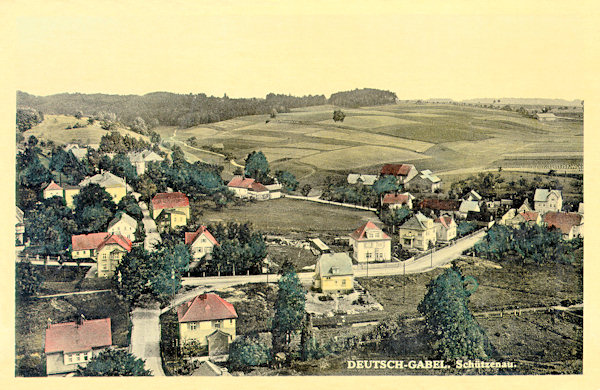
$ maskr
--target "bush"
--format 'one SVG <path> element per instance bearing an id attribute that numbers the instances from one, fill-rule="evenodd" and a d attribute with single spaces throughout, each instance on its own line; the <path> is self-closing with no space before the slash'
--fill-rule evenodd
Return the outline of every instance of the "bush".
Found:
<path id="1" fill-rule="evenodd" d="M 263 343 L 256 336 L 252 337 L 243 337 L 236 340 L 230 345 L 229 356 L 229 365 L 232 370 L 244 370 L 250 367 L 263 366 L 269 364 L 271 357 L 271 352 L 269 347 Z"/>
<path id="2" fill-rule="evenodd" d="M 185 342 L 181 347 L 181 352 L 183 356 L 189 357 L 204 356 L 208 354 L 208 345 L 201 345 L 199 341 L 194 339 L 190 340 Z"/>

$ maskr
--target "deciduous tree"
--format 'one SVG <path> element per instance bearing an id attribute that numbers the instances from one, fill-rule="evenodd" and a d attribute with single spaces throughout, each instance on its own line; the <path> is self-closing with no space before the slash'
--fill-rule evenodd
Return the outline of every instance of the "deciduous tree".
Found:
<path id="1" fill-rule="evenodd" d="M 128 352 L 123 350 L 109 349 L 92 358 L 85 367 L 79 366 L 76 375 L 79 376 L 149 376 L 153 373 L 145 368 L 145 361 L 138 358 Z"/>

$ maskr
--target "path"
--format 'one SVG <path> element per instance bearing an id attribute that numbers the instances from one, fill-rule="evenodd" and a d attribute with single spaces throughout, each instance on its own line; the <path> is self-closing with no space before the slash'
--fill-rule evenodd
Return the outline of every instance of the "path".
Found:
<path id="1" fill-rule="evenodd" d="M 375 212 L 378 210 L 375 208 L 373 208 L 351 204 L 329 201 L 313 197 L 299 196 L 296 195 L 282 194 L 282 197 L 293 199 L 310 201 L 314 202 L 335 205 L 350 208 Z"/>
<path id="2" fill-rule="evenodd" d="M 51 298 L 59 297 L 76 295 L 93 294 L 98 293 L 109 292 L 113 291 L 110 289 L 106 289 L 102 290 L 98 290 L 80 291 L 78 292 L 64 293 L 40 296 L 34 297 L 38 299 Z"/>
<path id="3" fill-rule="evenodd" d="M 147 309 L 137 308 L 132 311 L 130 316 L 132 324 L 130 347 L 130 352 L 137 357 L 145 361 L 145 368 L 151 370 L 153 376 L 165 376 L 164 372 L 162 368 L 162 363 L 160 351 L 160 321 L 159 317 L 162 312 L 158 309 Z"/>
<path id="4" fill-rule="evenodd" d="M 146 236 L 144 242 L 144 248 L 148 251 L 153 251 L 155 243 L 161 243 L 162 241 L 161 237 L 157 230 L 156 223 L 150 216 L 148 208 L 145 202 L 140 201 L 138 204 L 142 210 L 143 216 L 142 222 L 144 225 Z"/>

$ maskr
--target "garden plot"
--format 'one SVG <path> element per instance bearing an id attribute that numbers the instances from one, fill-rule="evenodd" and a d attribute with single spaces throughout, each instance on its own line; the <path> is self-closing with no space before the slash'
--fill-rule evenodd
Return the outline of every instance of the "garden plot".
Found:
<path id="1" fill-rule="evenodd" d="M 348 294 L 338 294 L 331 296 L 327 294 L 309 291 L 306 296 L 306 311 L 312 314 L 316 317 L 332 317 L 336 315 L 347 315 L 364 313 L 383 310 L 383 306 L 377 302 L 373 296 L 363 290 L 359 284 L 355 281 L 355 291 Z"/>
<path id="2" fill-rule="evenodd" d="M 430 157 L 421 154 L 406 150 L 380 146 L 365 145 L 325 152 L 305 157 L 298 161 L 313 165 L 320 168 L 344 170 L 372 166 L 392 162 L 425 159 Z"/>

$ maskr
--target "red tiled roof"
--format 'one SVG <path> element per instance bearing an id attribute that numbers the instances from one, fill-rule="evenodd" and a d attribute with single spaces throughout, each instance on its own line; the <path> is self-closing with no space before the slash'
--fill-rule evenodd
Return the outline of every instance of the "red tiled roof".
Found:
<path id="1" fill-rule="evenodd" d="M 189 206 L 189 201 L 188 197 L 184 194 L 180 192 L 173 192 L 171 193 L 159 193 L 154 196 L 152 200 L 152 206 L 154 210 L 162 209 L 167 208 L 173 208 L 184 207 Z"/>
<path id="2" fill-rule="evenodd" d="M 366 237 L 364 237 L 366 230 L 377 230 L 381 232 L 382 232 L 382 239 L 389 239 L 389 236 L 386 234 L 378 227 L 373 223 L 373 222 L 369 221 L 363 225 L 350 234 L 351 237 L 357 240 L 361 240 L 362 239 Z"/>
<path id="3" fill-rule="evenodd" d="M 185 239 L 184 243 L 189 245 L 193 243 L 200 235 L 204 234 L 209 241 L 210 241 L 215 245 L 220 245 L 216 239 L 214 237 L 208 230 L 206 226 L 202 225 L 194 232 L 186 232 L 185 235 Z"/>
<path id="4" fill-rule="evenodd" d="M 443 217 L 436 218 L 434 221 L 434 222 L 442 224 L 445 228 L 449 228 L 453 221 L 452 217 L 448 216 L 441 216 Z"/>
<path id="5" fill-rule="evenodd" d="M 554 227 L 560 230 L 564 234 L 568 234 L 574 226 L 579 226 L 582 221 L 582 215 L 575 213 L 553 212 L 549 212 L 544 215 L 544 222 L 547 224 L 548 228 Z"/>
<path id="6" fill-rule="evenodd" d="M 389 193 L 384 196 L 383 200 L 383 204 L 407 204 L 409 200 L 409 196 L 404 194 L 397 194 Z"/>
<path id="7" fill-rule="evenodd" d="M 53 181 L 51 181 L 51 182 L 44 190 L 44 191 L 49 190 L 62 190 L 62 187 L 57 184 Z"/>
<path id="8" fill-rule="evenodd" d="M 72 236 L 72 250 L 77 251 L 81 250 L 100 249 L 108 244 L 115 244 L 119 245 L 128 251 L 130 251 L 133 243 L 128 239 L 120 235 L 104 232 L 99 233 L 95 233 L 76 235 Z"/>
<path id="9" fill-rule="evenodd" d="M 100 233 L 95 233 L 76 235 L 72 235 L 72 250 L 76 251 L 83 250 L 96 249 L 107 237 L 110 234 L 106 232 L 102 232 Z"/>
<path id="10" fill-rule="evenodd" d="M 380 174 L 383 175 L 406 176 L 407 176 L 409 172 L 413 166 L 409 164 L 387 164 L 382 167 Z"/>
<path id="11" fill-rule="evenodd" d="M 429 198 L 422 200 L 419 204 L 419 208 L 426 208 L 434 210 L 458 211 L 460 207 L 460 202 L 453 200 L 446 200 Z"/>
<path id="12" fill-rule="evenodd" d="M 525 220 L 526 221 L 533 221 L 533 222 L 537 221 L 539 214 L 536 212 L 531 211 L 529 212 L 521 212 L 520 214 Z"/>
<path id="13" fill-rule="evenodd" d="M 214 293 L 210 293 L 197 296 L 191 300 L 179 306 L 177 311 L 178 313 L 178 322 L 204 321 L 224 319 L 232 319 L 238 317 L 235 309 L 232 304 L 226 301 Z"/>
<path id="14" fill-rule="evenodd" d="M 255 179 L 250 178 L 246 178 L 242 176 L 234 176 L 228 184 L 227 186 L 230 187 L 241 188 L 245 188 L 249 189 L 255 181 Z"/>
<path id="15" fill-rule="evenodd" d="M 45 353 L 66 352 L 66 353 L 75 352 L 82 352 L 91 350 L 92 348 L 112 346 L 111 323 L 111 318 L 105 318 L 94 320 L 84 320 L 80 326 L 75 322 L 62 323 L 56 324 L 50 324 L 46 330 L 45 345 Z"/>
<path id="16" fill-rule="evenodd" d="M 262 184 L 257 182 L 253 182 L 250 189 L 253 191 L 257 192 L 261 192 L 268 191 L 268 189 Z"/>

